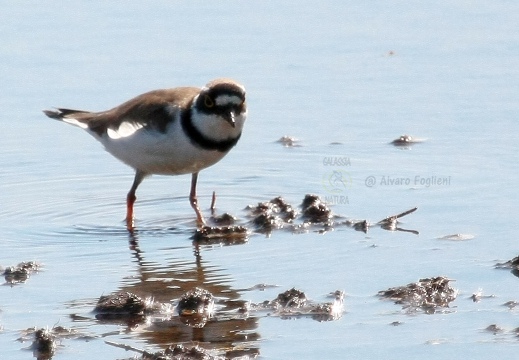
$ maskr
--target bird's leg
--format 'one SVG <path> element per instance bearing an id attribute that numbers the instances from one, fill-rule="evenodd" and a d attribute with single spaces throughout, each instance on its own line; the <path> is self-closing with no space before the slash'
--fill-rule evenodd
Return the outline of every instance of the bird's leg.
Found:
<path id="1" fill-rule="evenodd" d="M 127 229 L 131 231 L 134 229 L 134 222 L 133 207 L 136 200 L 136 196 L 135 194 L 138 187 L 146 175 L 143 173 L 137 170 L 135 176 L 134 181 L 130 190 L 127 195 L 127 212 L 126 219 Z"/>
<path id="2" fill-rule="evenodd" d="M 196 187 L 198 175 L 198 172 L 196 172 L 192 174 L 191 188 L 189 199 L 190 199 L 190 203 L 196 214 L 197 218 L 197 224 L 200 226 L 205 226 L 205 221 L 201 212 L 198 205 L 198 202 L 196 194 Z"/>

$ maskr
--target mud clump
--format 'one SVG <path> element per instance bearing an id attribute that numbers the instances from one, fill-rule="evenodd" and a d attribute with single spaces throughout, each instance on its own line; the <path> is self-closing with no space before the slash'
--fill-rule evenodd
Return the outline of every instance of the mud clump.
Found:
<path id="1" fill-rule="evenodd" d="M 269 201 L 260 203 L 256 206 L 250 206 L 247 208 L 250 212 L 252 218 L 252 222 L 258 232 L 270 234 L 274 230 L 284 228 L 288 228 L 296 232 L 307 229 L 313 224 L 323 225 L 328 228 L 332 225 L 334 216 L 330 208 L 316 195 L 309 195 L 307 194 L 303 200 L 301 207 L 302 211 L 298 219 L 298 212 L 288 203 L 281 197 L 276 197 Z M 295 223 L 296 220 L 302 221 L 302 223 Z"/>
<path id="2" fill-rule="evenodd" d="M 334 213 L 328 203 L 322 200 L 318 195 L 306 194 L 303 199 L 299 211 L 280 196 L 264 202 L 260 202 L 255 205 L 249 205 L 244 209 L 248 212 L 249 224 L 253 226 L 253 232 L 265 234 L 269 236 L 276 230 L 283 229 L 298 233 L 305 233 L 309 231 L 314 231 L 322 234 L 345 225 L 362 232 L 367 233 L 370 227 L 376 226 L 385 230 L 407 232 L 419 234 L 417 230 L 410 230 L 399 227 L 400 218 L 415 212 L 417 207 L 412 208 L 401 213 L 389 216 L 375 223 L 371 223 L 366 220 L 360 220 L 346 219 Z M 250 235 L 247 229 L 236 225 L 226 227 L 210 227 L 206 226 L 197 230 L 193 238 L 197 241 L 209 243 L 223 239 L 225 243 L 233 244 L 240 242 L 240 238 Z M 222 223 L 226 223 L 226 216 L 222 220 Z M 213 222 L 217 221 L 215 217 Z"/>
<path id="3" fill-rule="evenodd" d="M 389 144 L 391 144 L 398 147 L 408 147 L 415 144 L 420 143 L 424 141 L 424 139 L 422 139 L 416 138 L 410 135 L 403 135 L 398 138 L 394 140 Z"/>
<path id="4" fill-rule="evenodd" d="M 56 343 L 56 337 L 50 330 L 46 329 L 39 329 L 34 332 L 34 340 L 31 346 L 34 356 L 39 360 L 47 360 L 51 359 L 54 355 L 57 346 Z"/>
<path id="5" fill-rule="evenodd" d="M 250 211 L 252 218 L 253 216 L 252 222 L 259 232 L 270 232 L 273 230 L 283 228 L 286 223 L 291 223 L 296 217 L 297 213 L 290 204 L 289 204 L 281 197 L 276 197 L 269 201 L 260 203 L 256 206 L 249 206 L 246 208 Z"/>
<path id="6" fill-rule="evenodd" d="M 496 324 L 491 324 L 485 328 L 485 332 L 486 331 L 493 333 L 495 335 L 500 334 L 498 333 L 503 333 L 505 330 Z"/>
<path id="7" fill-rule="evenodd" d="M 302 216 L 303 220 L 312 223 L 316 223 L 331 224 L 333 218 L 333 214 L 331 210 L 326 203 L 321 200 L 319 196 L 307 194 L 303 200 L 301 205 L 302 209 Z"/>
<path id="8" fill-rule="evenodd" d="M 181 321 L 186 325 L 195 328 L 202 328 L 213 314 L 214 306 L 214 296 L 208 291 L 197 287 L 185 293 L 181 297 L 176 308 L 176 309 Z"/>
<path id="9" fill-rule="evenodd" d="M 211 314 L 214 306 L 214 296 L 208 291 L 197 287 L 187 292 L 182 295 L 177 306 L 177 311 L 179 315 L 207 314 Z"/>
<path id="10" fill-rule="evenodd" d="M 59 344 L 62 339 L 69 338 L 77 339 L 80 337 L 92 339 L 94 337 L 88 337 L 79 333 L 78 331 L 60 326 L 56 326 L 51 328 L 38 328 L 34 327 L 21 331 L 21 337 L 16 340 L 21 342 L 32 341 L 31 346 L 28 348 L 33 351 L 34 357 L 39 360 L 49 360 L 54 356 Z"/>
<path id="11" fill-rule="evenodd" d="M 353 228 L 353 229 L 357 231 L 361 231 L 366 234 L 368 232 L 370 225 L 368 221 L 366 220 L 362 220 L 360 221 L 349 223 Z"/>
<path id="12" fill-rule="evenodd" d="M 213 356 L 206 350 L 198 346 L 194 346 L 189 348 L 182 345 L 176 345 L 169 348 L 164 353 L 172 359 L 176 359 L 189 360 L 191 359 L 196 360 L 200 359 L 201 360 L 209 360 L 224 359 L 224 357 L 218 356 Z"/>
<path id="13" fill-rule="evenodd" d="M 270 200 L 270 204 L 274 205 L 278 210 L 279 215 L 284 222 L 292 222 L 296 217 L 297 213 L 293 207 L 282 198 L 282 197 L 279 196 Z"/>
<path id="14" fill-rule="evenodd" d="M 403 135 L 393 141 L 390 143 L 396 146 L 408 146 L 408 145 L 413 143 L 413 139 L 412 136 L 408 135 Z"/>
<path id="15" fill-rule="evenodd" d="M 228 213 L 224 213 L 218 216 L 212 216 L 211 219 L 212 222 L 219 226 L 227 226 L 234 225 L 237 219 L 235 217 Z"/>
<path id="16" fill-rule="evenodd" d="M 113 315 L 118 316 L 126 316 L 143 315 L 147 309 L 149 305 L 148 301 L 144 300 L 135 294 L 128 292 L 123 292 L 100 297 L 94 311 L 100 317 Z"/>
<path id="17" fill-rule="evenodd" d="M 303 291 L 293 288 L 279 294 L 275 299 L 257 304 L 250 304 L 248 311 L 272 311 L 269 316 L 278 316 L 285 319 L 291 318 L 308 317 L 318 321 L 330 321 L 339 319 L 342 315 L 343 311 L 344 292 L 337 290 L 329 295 L 334 299 L 332 302 L 318 303 L 309 300 Z"/>
<path id="18" fill-rule="evenodd" d="M 22 262 L 15 266 L 9 266 L 3 270 L 2 275 L 4 275 L 5 279 L 8 284 L 17 284 L 26 282 L 30 275 L 37 272 L 41 269 L 41 265 L 39 263 L 32 261 Z"/>
<path id="19" fill-rule="evenodd" d="M 288 307 L 297 308 L 301 308 L 307 304 L 307 298 L 305 293 L 299 290 L 293 288 L 291 289 L 279 294 L 272 302 L 273 305 L 278 305 L 285 308 Z"/>
<path id="20" fill-rule="evenodd" d="M 132 359 L 149 360 L 249 360 L 256 359 L 259 355 L 259 351 L 256 349 L 247 349 L 229 350 L 224 352 L 220 350 L 206 349 L 198 345 L 192 346 L 187 346 L 183 344 L 174 344 L 162 351 L 152 353 L 129 345 L 121 344 L 108 341 L 104 342 L 110 345 L 142 354 L 140 358 L 132 357 Z"/>
<path id="21" fill-rule="evenodd" d="M 514 257 L 514 258 L 503 263 L 496 263 L 494 267 L 497 269 L 509 269 L 514 276 L 519 277 L 519 256 Z"/>
<path id="22" fill-rule="evenodd" d="M 329 302 L 318 304 L 310 311 L 313 313 L 312 319 L 319 321 L 326 321 L 335 320 L 341 317 L 344 306 L 344 297 L 345 295 L 343 291 L 337 290 L 329 295 L 335 300 L 333 302 Z"/>
<path id="23" fill-rule="evenodd" d="M 208 244 L 222 242 L 225 244 L 231 244 L 244 243 L 247 241 L 250 234 L 249 230 L 243 226 L 234 225 L 230 226 L 204 226 L 196 230 L 194 235 L 192 237 L 193 240 L 199 243 Z"/>
<path id="24" fill-rule="evenodd" d="M 495 268 L 504 269 L 519 270 L 519 256 L 514 257 L 514 258 L 503 263 L 497 263 L 495 264 Z"/>
<path id="25" fill-rule="evenodd" d="M 110 343 L 112 345 L 139 352 L 143 355 L 138 359 L 145 360 L 225 360 L 229 357 L 213 354 L 207 350 L 197 345 L 196 346 L 188 347 L 181 344 L 172 345 L 162 351 L 152 353 L 138 349 L 128 347 Z"/>
<path id="26" fill-rule="evenodd" d="M 378 296 L 392 300 L 397 304 L 402 304 L 404 309 L 413 311 L 418 310 L 422 310 L 426 313 L 434 313 L 441 308 L 447 308 L 451 302 L 455 300 L 457 296 L 457 290 L 450 286 L 449 282 L 453 280 L 441 276 L 436 277 L 421 279 L 417 282 L 403 286 L 391 288 L 379 292 Z"/>

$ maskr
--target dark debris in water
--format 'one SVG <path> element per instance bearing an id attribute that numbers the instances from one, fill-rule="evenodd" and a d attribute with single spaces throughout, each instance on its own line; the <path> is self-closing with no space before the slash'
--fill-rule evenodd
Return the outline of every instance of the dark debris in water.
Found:
<path id="1" fill-rule="evenodd" d="M 247 241 L 250 234 L 249 230 L 246 227 L 237 225 L 232 225 L 230 226 L 205 226 L 196 230 L 192 238 L 195 242 L 203 244 L 223 243 L 228 245 L 235 244 L 245 243 Z"/>
<path id="2" fill-rule="evenodd" d="M 181 320 L 184 324 L 194 328 L 200 328 L 204 327 L 208 320 L 213 315 L 214 305 L 214 296 L 208 291 L 198 287 L 197 287 L 183 294 L 180 299 L 177 305 L 176 310 Z"/>
<path id="3" fill-rule="evenodd" d="M 341 317 L 343 310 L 344 292 L 337 290 L 328 295 L 334 300 L 330 302 L 318 303 L 309 300 L 303 291 L 293 288 L 278 294 L 275 299 L 264 301 L 258 304 L 249 303 L 246 307 L 238 309 L 233 315 L 242 318 L 248 318 L 252 312 L 263 311 L 271 311 L 270 316 L 293 317 L 310 316 L 317 321 L 326 321 L 335 320 Z M 170 305 L 158 303 L 151 300 L 144 300 L 131 292 L 122 292 L 101 297 L 94 311 L 98 319 L 101 315 L 103 320 L 111 319 L 118 320 L 122 317 L 126 319 L 136 318 L 141 319 L 148 315 L 152 315 L 147 322 L 153 324 L 155 316 L 163 325 L 165 320 L 170 321 L 174 315 Z M 224 311 L 220 313 L 215 311 L 215 298 L 208 290 L 196 287 L 184 293 L 178 300 L 174 311 L 183 324 L 193 328 L 201 328 L 205 326 L 209 319 L 214 318 L 216 322 L 220 317 L 225 318 L 229 315 Z M 250 288 L 257 290 L 272 286 L 264 286 Z"/>
<path id="4" fill-rule="evenodd" d="M 421 310 L 430 314 L 437 312 L 440 308 L 448 308 L 450 303 L 456 299 L 458 291 L 450 286 L 449 282 L 454 281 L 442 276 L 421 279 L 417 282 L 401 286 L 378 292 L 380 297 L 392 300 L 397 304 L 403 305 L 404 309 L 411 311 Z"/>
<path id="5" fill-rule="evenodd" d="M 214 297 L 209 291 L 196 287 L 182 295 L 177 306 L 177 311 L 179 315 L 207 314 L 207 315 L 211 314 L 214 304 Z"/>
<path id="6" fill-rule="evenodd" d="M 34 332 L 34 339 L 31 348 L 35 357 L 39 360 L 44 360 L 51 359 L 54 355 L 57 346 L 56 342 L 57 338 L 50 329 L 39 329 Z"/>
<path id="7" fill-rule="evenodd" d="M 495 264 L 495 268 L 500 269 L 504 269 L 519 270 L 519 256 L 514 257 L 514 258 L 503 263 L 497 263 Z"/>
<path id="8" fill-rule="evenodd" d="M 503 304 L 503 306 L 505 306 L 509 308 L 511 310 L 517 307 L 518 305 L 519 307 L 519 303 L 518 301 L 510 300 L 512 301 L 508 301 Z"/>
<path id="9" fill-rule="evenodd" d="M 513 258 L 512 259 L 502 263 L 496 263 L 495 266 L 496 269 L 509 269 L 514 276 L 519 277 L 519 256 L 517 256 Z"/>
<path id="10" fill-rule="evenodd" d="M 307 302 L 306 294 L 303 292 L 294 288 L 291 289 L 279 294 L 272 302 L 272 304 L 281 306 L 282 307 L 300 308 L 305 306 Z"/>
<path id="11" fill-rule="evenodd" d="M 399 222 L 398 219 L 402 217 L 410 214 L 416 211 L 418 207 L 415 207 L 395 215 L 391 215 L 379 221 L 374 224 L 370 224 L 367 220 L 363 220 L 357 221 L 349 220 L 345 222 L 347 225 L 353 227 L 357 231 L 361 231 L 367 233 L 370 227 L 377 226 L 389 231 L 399 231 L 412 233 L 417 235 L 420 233 L 415 230 L 404 229 L 398 226 Z"/>
<path id="12" fill-rule="evenodd" d="M 211 219 L 212 222 L 219 226 L 227 226 L 234 225 L 237 219 L 235 217 L 228 213 L 224 213 L 218 216 L 212 216 Z"/>
<path id="13" fill-rule="evenodd" d="M 3 270 L 2 275 L 4 276 L 7 283 L 12 285 L 16 284 L 25 283 L 31 274 L 35 273 L 41 270 L 41 264 L 33 261 L 29 261 L 27 262 L 22 262 L 15 266 L 10 266 L 4 269 Z"/>
<path id="14" fill-rule="evenodd" d="M 471 300 L 476 303 L 481 301 L 482 299 L 495 298 L 495 295 L 484 295 L 482 290 L 480 289 L 477 290 L 479 291 L 474 292 L 470 297 Z"/>
<path id="15" fill-rule="evenodd" d="M 252 218 L 252 223 L 256 228 L 258 232 L 270 233 L 273 230 L 283 228 L 287 224 L 292 222 L 296 217 L 297 213 L 294 208 L 281 197 L 276 197 L 269 201 L 260 203 L 255 206 L 248 206 L 247 208 L 249 211 Z"/>
<path id="16" fill-rule="evenodd" d="M 164 350 L 162 359 L 167 360 L 192 360 L 210 360 L 225 359 L 225 357 L 211 354 L 209 351 L 199 346 L 194 346 L 190 347 L 179 344 L 180 345 L 171 346 Z M 145 357 L 142 359 L 146 359 Z"/>
<path id="17" fill-rule="evenodd" d="M 105 296 L 101 296 L 94 310 L 94 312 L 100 315 L 143 315 L 147 307 L 146 301 L 140 297 L 130 292 L 121 292 L 119 293 L 113 294 Z"/>
<path id="18" fill-rule="evenodd" d="M 101 297 L 93 311 L 97 319 L 110 322 L 111 321 L 119 322 L 123 320 L 129 324 L 136 324 L 145 322 L 148 317 L 150 320 L 157 317 L 161 319 L 169 319 L 173 314 L 174 308 L 181 322 L 191 327 L 199 328 L 203 327 L 212 315 L 214 306 L 214 297 L 209 291 L 196 287 L 184 293 L 180 298 L 175 308 L 169 303 L 162 303 L 155 301 L 150 297 L 145 299 L 131 292 L 119 292 Z"/>
<path id="19" fill-rule="evenodd" d="M 499 336 L 503 342 L 509 337 L 511 337 L 514 342 L 518 340 L 519 336 L 519 327 L 514 328 L 512 329 L 508 328 L 508 329 L 498 324 L 493 323 L 480 330 L 484 332 L 488 333 L 494 336 Z"/>
<path id="20" fill-rule="evenodd" d="M 271 311 L 270 315 L 285 318 L 311 317 L 313 319 L 319 321 L 330 321 L 339 319 L 343 312 L 344 292 L 339 290 L 335 291 L 329 295 L 333 298 L 333 302 L 316 303 L 308 299 L 305 293 L 297 289 L 293 288 L 279 294 L 275 299 L 257 304 L 250 304 L 248 311 Z"/>
<path id="21" fill-rule="evenodd" d="M 293 207 L 281 197 L 274 198 L 269 201 L 259 203 L 255 206 L 248 206 L 247 209 L 250 213 L 251 221 L 257 232 L 269 234 L 274 230 L 283 228 L 287 228 L 295 232 L 307 229 L 312 225 L 317 225 L 322 229 L 328 230 L 333 223 L 333 214 L 330 208 L 316 195 L 306 195 L 301 205 L 301 211 L 299 214 Z M 297 219 L 300 222 L 296 223 Z"/>
<path id="22" fill-rule="evenodd" d="M 196 229 L 192 239 L 199 244 L 224 244 L 229 245 L 245 243 L 252 232 L 246 226 L 252 226 L 255 232 L 270 235 L 274 230 L 285 229 L 297 233 L 312 231 L 323 233 L 345 225 L 366 233 L 372 227 L 377 226 L 385 230 L 409 232 L 415 234 L 420 234 L 415 230 L 410 230 L 399 227 L 399 219 L 416 211 L 416 207 L 395 215 L 389 216 L 373 224 L 365 220 L 345 220 L 333 212 L 330 206 L 317 195 L 311 194 L 306 194 L 303 199 L 299 211 L 281 196 L 276 197 L 268 201 L 260 202 L 256 205 L 248 205 L 245 209 L 248 213 L 249 223 L 240 225 L 237 218 L 227 213 L 218 216 L 212 215 L 211 222 L 216 226 L 206 226 Z"/>
<path id="23" fill-rule="evenodd" d="M 161 351 L 152 353 L 129 345 L 117 343 L 109 341 L 104 341 L 109 345 L 124 349 L 124 350 L 136 352 L 140 354 L 139 360 L 227 360 L 238 359 L 238 357 L 230 356 L 206 349 L 198 345 L 188 346 L 181 344 L 172 345 Z M 248 355 L 247 357 L 240 356 L 239 359 L 243 360 L 253 359 L 257 357 Z"/>
<path id="24" fill-rule="evenodd" d="M 321 200 L 319 196 L 307 194 L 303 200 L 301 205 L 302 211 L 302 216 L 304 220 L 312 224 L 321 223 L 325 225 L 331 226 L 333 222 L 333 214 L 331 210 L 327 204 Z"/>
<path id="25" fill-rule="evenodd" d="M 278 139 L 277 142 L 282 144 L 285 147 L 300 147 L 300 141 L 294 137 L 285 135 Z"/>
<path id="26" fill-rule="evenodd" d="M 501 333 L 503 333 L 505 330 L 496 324 L 491 324 L 485 328 L 485 330 L 494 334 L 495 335 Z"/>
<path id="27" fill-rule="evenodd" d="M 31 341 L 31 346 L 28 348 L 33 351 L 34 357 L 39 360 L 50 360 L 54 355 L 60 344 L 62 339 L 91 339 L 95 336 L 87 336 L 73 329 L 60 326 L 55 326 L 51 328 L 38 328 L 34 327 L 22 331 L 21 337 L 16 340 L 23 342 Z"/>
<path id="28" fill-rule="evenodd" d="M 398 138 L 392 141 L 391 142 L 392 145 L 400 147 L 408 147 L 415 144 L 425 141 L 424 139 L 415 138 L 410 135 L 403 135 Z"/>
<path id="29" fill-rule="evenodd" d="M 171 312 L 172 308 L 171 304 L 164 304 L 154 301 L 151 297 L 143 298 L 131 292 L 118 292 L 113 294 L 102 296 L 99 299 L 93 311 L 97 320 L 109 321 L 114 321 L 118 322 L 122 320 L 126 323 L 131 324 L 136 324 L 144 321 L 146 316 L 153 314 L 165 314 Z"/>

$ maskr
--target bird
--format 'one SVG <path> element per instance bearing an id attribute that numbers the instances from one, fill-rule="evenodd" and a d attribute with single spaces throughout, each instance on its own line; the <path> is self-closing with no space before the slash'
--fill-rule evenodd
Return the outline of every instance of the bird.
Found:
<path id="1" fill-rule="evenodd" d="M 236 145 L 241 136 L 247 115 L 246 94 L 245 88 L 236 81 L 226 78 L 220 78 L 211 81 L 202 87 L 180 87 L 150 91 L 135 97 L 109 110 L 97 112 L 59 108 L 42 111 L 49 117 L 82 128 L 100 142 L 109 153 L 135 170 L 134 179 L 126 198 L 126 225 L 129 230 L 134 229 L 134 204 L 136 200 L 136 190 L 143 180 L 150 175 L 174 175 L 191 174 L 190 204 L 195 212 L 197 225 L 204 227 L 206 223 L 198 204 L 196 189 L 198 175 L 200 171 L 218 162 Z"/>

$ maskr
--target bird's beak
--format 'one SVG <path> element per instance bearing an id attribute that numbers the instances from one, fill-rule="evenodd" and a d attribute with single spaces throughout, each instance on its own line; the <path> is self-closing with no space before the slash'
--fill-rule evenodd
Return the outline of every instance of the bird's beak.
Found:
<path id="1" fill-rule="evenodd" d="M 235 119 L 235 115 L 233 110 L 230 110 L 230 111 L 224 114 L 223 117 L 234 129 L 236 125 Z"/>

